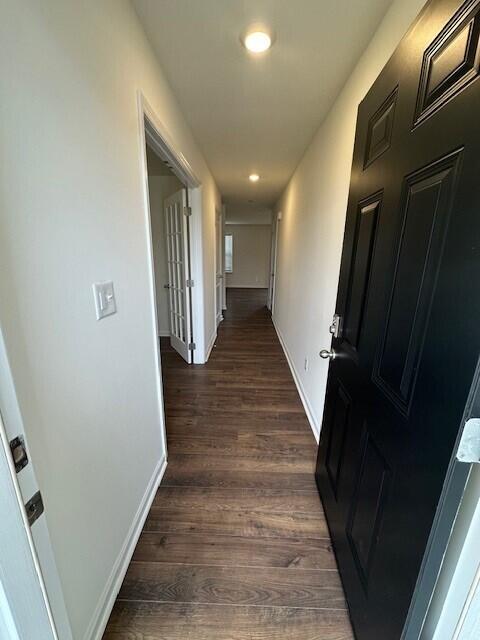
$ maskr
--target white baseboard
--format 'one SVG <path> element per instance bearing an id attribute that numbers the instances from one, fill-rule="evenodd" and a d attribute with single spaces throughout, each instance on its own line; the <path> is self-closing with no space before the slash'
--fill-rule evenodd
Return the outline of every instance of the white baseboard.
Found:
<path id="1" fill-rule="evenodd" d="M 167 466 L 166 458 L 164 456 L 158 463 L 150 480 L 120 552 L 111 572 L 87 630 L 84 636 L 84 640 L 101 640 L 103 635 L 114 604 L 127 570 L 157 490 Z"/>
<path id="2" fill-rule="evenodd" d="M 206 352 L 205 359 L 205 363 L 207 363 L 214 345 L 217 338 L 217 332 L 215 331 L 212 336 L 209 342 Z"/>
<path id="3" fill-rule="evenodd" d="M 160 337 L 169 337 L 170 335 L 170 331 L 168 330 L 162 331 L 164 330 L 159 330 L 158 335 Z"/>
<path id="4" fill-rule="evenodd" d="M 289 352 L 285 341 L 272 316 L 272 321 L 289 366 L 308 419 L 313 433 L 318 444 L 319 440 L 320 427 L 317 422 L 305 391 L 303 387 L 302 383 Z"/>

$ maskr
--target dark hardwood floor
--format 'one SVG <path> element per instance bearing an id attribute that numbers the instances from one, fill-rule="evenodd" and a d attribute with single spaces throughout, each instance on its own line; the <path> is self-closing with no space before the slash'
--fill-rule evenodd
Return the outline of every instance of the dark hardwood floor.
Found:
<path id="1" fill-rule="evenodd" d="M 229 289 L 225 319 L 218 330 L 218 339 L 207 366 L 187 366 L 171 348 L 161 346 L 169 454 L 167 470 L 148 517 L 104 635 L 104 640 L 349 640 L 353 637 L 324 517 L 314 481 L 316 444 L 265 304 L 265 290 Z"/>

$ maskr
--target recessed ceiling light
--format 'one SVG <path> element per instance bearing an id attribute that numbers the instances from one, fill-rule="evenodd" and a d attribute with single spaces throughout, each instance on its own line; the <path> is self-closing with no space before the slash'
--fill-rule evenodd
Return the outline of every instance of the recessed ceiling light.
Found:
<path id="1" fill-rule="evenodd" d="M 270 35 L 264 31 L 255 30 L 250 32 L 246 34 L 243 41 L 246 48 L 253 53 L 260 53 L 264 52 L 270 48 L 272 43 L 272 39 Z"/>
<path id="2" fill-rule="evenodd" d="M 249 180 L 252 182 L 257 182 L 259 179 L 259 175 L 257 174 L 252 174 L 249 176 Z"/>

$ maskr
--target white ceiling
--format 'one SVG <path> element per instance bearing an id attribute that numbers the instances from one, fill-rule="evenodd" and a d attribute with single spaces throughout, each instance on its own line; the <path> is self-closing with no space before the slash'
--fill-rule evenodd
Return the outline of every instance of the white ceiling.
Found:
<path id="1" fill-rule="evenodd" d="M 256 204 L 272 204 L 280 195 L 318 126 L 322 121 L 392 0 L 132 0 L 182 109 L 205 156 L 226 202 L 254 200 Z M 240 35 L 251 23 L 262 22 L 276 32 L 276 41 L 270 52 L 254 57 L 240 43 Z M 248 174 L 258 172 L 262 179 L 256 184 L 249 183 Z"/>

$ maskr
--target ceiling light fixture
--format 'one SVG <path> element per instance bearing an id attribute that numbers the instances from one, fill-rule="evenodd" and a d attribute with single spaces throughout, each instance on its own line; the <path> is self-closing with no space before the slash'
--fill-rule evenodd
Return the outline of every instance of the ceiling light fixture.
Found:
<path id="1" fill-rule="evenodd" d="M 272 38 L 267 32 L 258 30 L 254 30 L 246 34 L 243 40 L 244 45 L 250 52 L 255 53 L 262 53 L 266 51 L 271 47 L 272 43 Z"/>
<path id="2" fill-rule="evenodd" d="M 259 179 L 259 175 L 257 174 L 252 174 L 249 176 L 249 180 L 252 182 L 257 182 Z"/>

